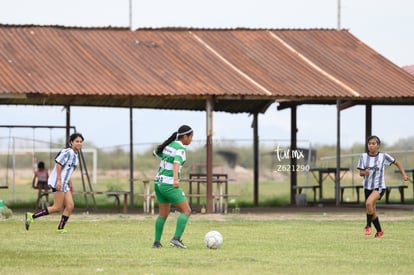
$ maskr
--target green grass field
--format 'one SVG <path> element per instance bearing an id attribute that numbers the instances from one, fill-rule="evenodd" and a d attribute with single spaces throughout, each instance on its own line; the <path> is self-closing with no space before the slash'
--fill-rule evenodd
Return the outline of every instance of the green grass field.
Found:
<path id="1" fill-rule="evenodd" d="M 283 213 L 279 212 L 262 214 L 197 214 L 192 216 L 182 240 L 189 248 L 184 250 L 169 247 L 168 242 L 174 231 L 177 214 L 172 213 L 166 224 L 162 242 L 165 246 L 160 249 L 151 249 L 155 216 L 139 214 L 73 214 L 66 227 L 70 233 L 61 235 L 55 233 L 59 215 L 52 215 L 35 220 L 29 231 L 24 230 L 23 212 L 16 213 L 9 219 L 0 218 L 1 243 L 0 248 L 0 274 L 93 274 L 97 273 L 108 274 L 314 274 L 414 274 L 414 253 L 412 237 L 414 222 L 413 212 L 407 211 L 383 210 L 380 215 L 385 234 L 382 239 L 376 239 L 372 236 L 363 236 L 364 210 L 347 213 L 330 212 L 324 209 L 310 213 Z M 203 242 L 204 234 L 210 230 L 219 230 L 224 237 L 224 244 L 219 250 L 206 249 Z"/>
<path id="2" fill-rule="evenodd" d="M 35 207 L 36 191 L 31 188 L 29 178 L 7 189 L 0 190 L 0 197 L 14 212 L 13 218 L 5 219 L 0 216 L 0 274 L 43 274 L 47 273 L 70 274 L 233 274 L 414 274 L 412 230 L 414 223 L 414 211 L 395 211 L 391 206 L 381 209 L 380 217 L 385 231 L 384 238 L 378 239 L 362 235 L 365 217 L 363 205 L 353 205 L 355 212 L 331 212 L 332 207 L 320 208 L 312 206 L 298 210 L 293 206 L 286 214 L 278 207 L 271 208 L 273 213 L 246 214 L 246 207 L 251 207 L 253 190 L 251 182 L 229 184 L 229 193 L 240 194 L 235 203 L 231 203 L 228 215 L 214 214 L 208 215 L 194 214 L 182 239 L 188 247 L 187 251 L 168 247 L 168 242 L 174 232 L 176 215 L 172 213 L 167 223 L 163 239 L 164 249 L 151 249 L 155 216 L 140 214 L 119 214 L 114 207 L 114 200 L 105 196 L 97 196 L 98 211 L 113 214 L 83 214 L 84 209 L 83 198 L 79 196 L 75 197 L 75 211 L 67 225 L 70 234 L 62 235 L 54 234 L 60 215 L 52 215 L 36 220 L 29 231 L 24 230 L 23 217 L 25 209 L 33 211 Z M 260 183 L 260 207 L 289 205 L 289 183 L 267 180 Z M 219 250 L 209 250 L 204 246 L 203 237 L 208 230 L 218 230 L 224 235 L 224 244 Z M 94 190 L 128 190 L 129 182 L 103 181 L 94 186 Z M 412 184 L 406 194 L 406 209 L 412 202 Z M 142 209 L 142 198 L 136 197 L 134 209 Z M 235 206 L 241 206 L 241 214 L 231 214 Z M 392 191 L 391 199 L 398 202 L 398 192 Z M 355 194 L 348 190 L 345 196 L 355 200 Z M 135 189 L 137 194 L 143 191 L 140 182 Z M 78 181 L 76 189 L 81 190 Z M 379 207 L 384 207 L 382 200 Z"/>

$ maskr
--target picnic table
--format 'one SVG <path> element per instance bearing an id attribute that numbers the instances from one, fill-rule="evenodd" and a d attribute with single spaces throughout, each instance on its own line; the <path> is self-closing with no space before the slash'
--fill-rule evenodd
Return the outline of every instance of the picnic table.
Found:
<path id="1" fill-rule="evenodd" d="M 228 194 L 228 184 L 229 180 L 227 174 L 213 173 L 212 178 L 212 183 L 217 185 L 213 193 L 213 212 L 222 213 L 227 213 L 228 203 L 229 197 L 238 195 L 232 195 Z M 206 191 L 207 175 L 204 173 L 191 173 L 188 179 L 181 179 L 181 182 L 188 182 L 188 194 L 186 194 L 189 199 L 189 203 L 192 207 L 195 200 L 199 206 L 202 198 L 207 198 L 207 194 L 203 191 Z"/>
<path id="2" fill-rule="evenodd" d="M 317 182 L 319 187 L 318 186 L 319 192 L 319 199 L 322 200 L 323 198 L 323 187 L 324 183 L 327 179 L 331 179 L 333 183 L 335 183 L 337 168 L 335 167 L 319 167 L 317 168 L 312 168 L 308 171 L 310 171 Z M 339 169 L 340 177 L 340 181 L 343 177 L 350 169 L 346 167 L 340 167 Z"/>

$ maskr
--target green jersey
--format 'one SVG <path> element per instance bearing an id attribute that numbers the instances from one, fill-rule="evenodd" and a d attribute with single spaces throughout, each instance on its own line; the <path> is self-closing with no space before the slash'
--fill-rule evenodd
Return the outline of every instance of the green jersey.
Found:
<path id="1" fill-rule="evenodd" d="M 181 141 L 173 141 L 163 149 L 162 153 L 158 154 L 154 153 L 159 159 L 161 159 L 158 171 L 155 180 L 157 182 L 171 184 L 173 184 L 174 180 L 173 175 L 173 167 L 174 163 L 178 163 L 180 165 L 179 169 L 178 178 L 180 178 L 181 169 L 184 164 L 186 160 L 186 148 Z"/>

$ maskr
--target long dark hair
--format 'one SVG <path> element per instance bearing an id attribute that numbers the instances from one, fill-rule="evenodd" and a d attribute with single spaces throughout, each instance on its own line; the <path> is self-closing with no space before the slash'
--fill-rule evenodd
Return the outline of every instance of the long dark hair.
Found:
<path id="1" fill-rule="evenodd" d="M 39 161 L 41 162 L 38 162 L 37 168 L 40 170 L 45 169 L 45 163 L 43 161 Z"/>
<path id="2" fill-rule="evenodd" d="M 381 143 L 381 141 L 379 137 L 375 135 L 371 135 L 373 136 L 369 136 L 367 139 L 367 143 L 371 140 L 373 139 L 376 140 L 376 141 L 379 146 Z"/>
<path id="3" fill-rule="evenodd" d="M 82 134 L 77 132 L 74 133 L 69 136 L 69 142 L 66 148 L 70 148 L 73 141 L 78 137 L 80 137 L 84 142 L 84 138 Z M 55 159 L 61 154 L 62 150 L 60 151 L 59 151 L 57 155 L 56 154 Z"/>
<path id="4" fill-rule="evenodd" d="M 84 140 L 84 138 L 82 134 L 77 132 L 76 132 L 72 134 L 71 134 L 69 138 L 69 145 L 71 145 L 71 144 L 76 138 L 80 137 L 82 140 L 83 142 Z"/>
<path id="5" fill-rule="evenodd" d="M 164 149 L 164 148 L 172 142 L 179 139 L 184 136 L 191 135 L 193 134 L 193 131 L 191 127 L 186 125 L 182 125 L 176 132 L 172 133 L 172 135 L 161 144 L 157 146 L 156 153 L 157 154 L 161 154 Z"/>

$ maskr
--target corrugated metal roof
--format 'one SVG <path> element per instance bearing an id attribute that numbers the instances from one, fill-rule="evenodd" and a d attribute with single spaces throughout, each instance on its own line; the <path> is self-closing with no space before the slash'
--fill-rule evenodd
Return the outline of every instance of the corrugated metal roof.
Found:
<path id="1" fill-rule="evenodd" d="M 151 108 L 205 110 L 205 99 L 215 96 L 215 110 L 231 112 L 264 112 L 268 106 L 276 100 L 334 100 L 338 98 L 353 100 L 400 100 L 414 96 L 414 77 L 381 56 L 356 38 L 346 30 L 326 30 L 322 29 L 302 30 L 226 29 L 140 29 L 135 31 L 117 28 L 71 28 L 47 26 L 20 26 L 0 25 L 0 104 L 30 104 Z"/>
<path id="2" fill-rule="evenodd" d="M 411 74 L 414 75 L 414 65 L 410 65 L 409 66 L 405 66 L 402 68 Z"/>

